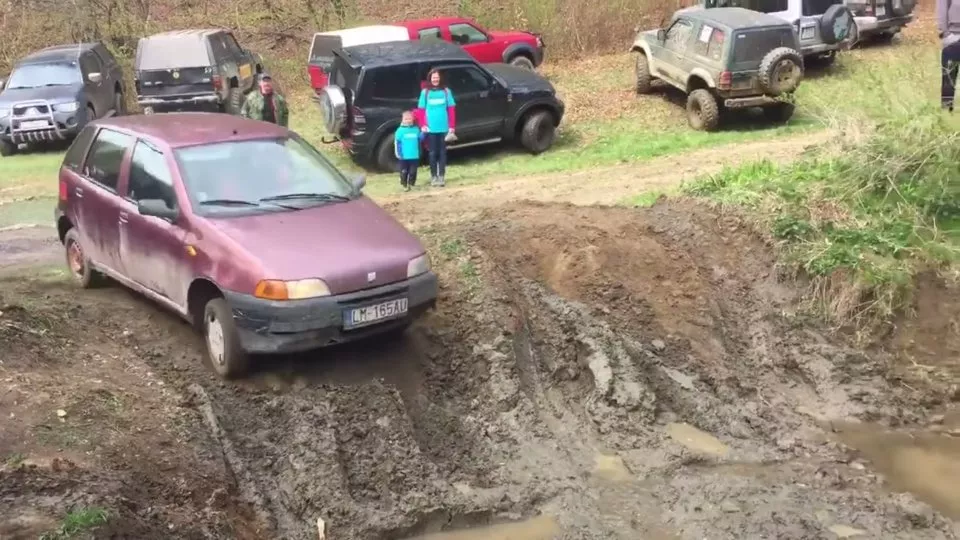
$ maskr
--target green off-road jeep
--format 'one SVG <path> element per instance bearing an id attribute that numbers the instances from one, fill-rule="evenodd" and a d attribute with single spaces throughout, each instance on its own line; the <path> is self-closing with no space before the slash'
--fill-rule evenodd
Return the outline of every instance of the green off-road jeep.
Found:
<path id="1" fill-rule="evenodd" d="M 631 50 L 638 53 L 636 68 L 636 90 L 641 94 L 651 92 L 653 81 L 660 80 L 687 93 L 688 124 L 695 129 L 709 131 L 717 128 L 722 110 L 762 107 L 766 116 L 773 121 L 786 122 L 795 112 L 791 97 L 803 78 L 803 63 L 796 34 L 791 24 L 778 17 L 741 8 L 715 8 L 676 14 L 668 28 L 641 32 L 637 36 Z"/>

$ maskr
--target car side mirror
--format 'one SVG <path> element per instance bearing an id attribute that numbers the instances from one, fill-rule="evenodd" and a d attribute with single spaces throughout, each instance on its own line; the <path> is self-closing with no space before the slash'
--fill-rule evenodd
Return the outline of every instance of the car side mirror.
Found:
<path id="1" fill-rule="evenodd" d="M 139 201 L 137 206 L 139 214 L 146 216 L 150 216 L 172 221 L 178 217 L 178 211 L 168 206 L 166 201 L 159 199 L 145 199 Z"/>
<path id="2" fill-rule="evenodd" d="M 93 83 L 98 84 L 103 81 L 102 80 L 102 74 L 98 72 L 95 72 L 88 74 L 88 80 Z"/>
<path id="3" fill-rule="evenodd" d="M 663 42 L 665 41 L 666 37 L 666 30 L 662 29 L 659 29 L 657 33 L 657 37 L 658 41 Z"/>
<path id="4" fill-rule="evenodd" d="M 362 174 L 357 174 L 353 179 L 353 185 L 356 192 L 359 193 L 362 191 L 366 184 L 366 175 Z"/>

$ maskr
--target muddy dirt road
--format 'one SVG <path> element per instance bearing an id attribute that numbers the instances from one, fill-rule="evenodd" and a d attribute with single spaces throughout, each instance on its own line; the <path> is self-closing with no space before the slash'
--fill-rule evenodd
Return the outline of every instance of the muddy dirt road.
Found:
<path id="1" fill-rule="evenodd" d="M 199 340 L 184 323 L 117 287 L 79 292 L 49 267 L 5 269 L 0 295 L 0 538 L 36 538 L 76 507 L 103 507 L 111 517 L 97 538 L 317 538 L 316 519 L 324 519 L 329 540 L 460 539 L 957 538 L 960 498 L 957 492 L 960 416 L 950 409 L 957 385 L 899 368 L 897 350 L 864 352 L 806 320 L 794 310 L 801 289 L 779 278 L 772 249 L 737 217 L 690 201 L 672 200 L 639 210 L 542 202 L 511 202 L 493 196 L 495 202 L 424 233 L 443 286 L 439 308 L 396 340 L 260 361 L 261 371 L 242 383 L 220 383 L 201 362 Z M 397 215 L 421 215 L 424 196 L 392 205 Z M 935 327 L 908 322 L 899 347 Z M 954 303 L 937 317 L 960 318 Z M 943 343 L 958 343 L 948 324 Z"/>

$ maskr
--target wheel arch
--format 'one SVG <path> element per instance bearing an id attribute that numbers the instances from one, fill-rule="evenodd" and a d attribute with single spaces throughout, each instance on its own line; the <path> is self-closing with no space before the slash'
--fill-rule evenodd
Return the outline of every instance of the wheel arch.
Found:
<path id="1" fill-rule="evenodd" d="M 204 277 L 198 277 L 193 280 L 188 287 L 187 296 L 187 313 L 191 322 L 195 325 L 199 325 L 203 317 L 203 310 L 209 300 L 224 296 L 222 291 L 211 279 Z"/>
<path id="2" fill-rule="evenodd" d="M 508 63 L 514 58 L 518 56 L 526 56 L 531 62 L 536 63 L 536 56 L 532 46 L 526 43 L 513 43 L 506 48 L 502 54 L 502 60 L 504 63 Z"/>
<path id="3" fill-rule="evenodd" d="M 703 70 L 699 69 L 695 69 L 691 73 L 687 80 L 686 89 L 688 93 L 698 89 L 706 89 L 711 90 L 716 87 L 715 82 L 710 74 Z"/>
<path id="4" fill-rule="evenodd" d="M 67 216 L 63 215 L 58 218 L 57 223 L 57 227 L 58 237 L 62 245 L 64 243 L 67 232 L 75 226 Z"/>

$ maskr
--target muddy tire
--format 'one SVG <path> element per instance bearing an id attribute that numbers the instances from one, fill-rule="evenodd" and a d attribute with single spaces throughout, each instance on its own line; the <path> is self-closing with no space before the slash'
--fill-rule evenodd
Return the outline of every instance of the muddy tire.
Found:
<path id="1" fill-rule="evenodd" d="M 552 116 L 549 112 L 541 110 L 528 115 L 524 121 L 520 136 L 520 141 L 523 147 L 531 153 L 535 155 L 542 153 L 549 149 L 554 143 L 556 136 L 556 128 Z"/>
<path id="2" fill-rule="evenodd" d="M 321 92 L 319 99 L 323 123 L 326 130 L 331 134 L 338 135 L 345 128 L 347 121 L 347 104 L 346 97 L 342 89 L 335 85 L 327 85 Z"/>
<path id="3" fill-rule="evenodd" d="M 399 163 L 395 153 L 393 133 L 390 133 L 381 140 L 376 149 L 374 159 L 376 168 L 382 172 L 388 173 L 397 171 L 399 167 Z"/>
<path id="4" fill-rule="evenodd" d="M 211 366 L 220 377 L 226 379 L 238 378 L 246 374 L 249 367 L 249 356 L 242 347 L 231 310 L 225 299 L 217 297 L 209 300 L 204 308 L 202 325 L 201 325 L 207 356 Z"/>
<path id="5" fill-rule="evenodd" d="M 795 111 L 795 104 L 783 102 L 763 108 L 764 117 L 769 121 L 773 123 L 787 123 L 792 117 Z"/>
<path id="6" fill-rule="evenodd" d="M 8 157 L 14 155 L 18 151 L 18 146 L 8 141 L 0 140 L 0 156 L 4 157 Z"/>
<path id="7" fill-rule="evenodd" d="M 242 92 L 239 88 L 230 88 L 228 92 L 227 100 L 224 107 L 224 112 L 228 114 L 239 115 L 242 109 L 244 96 Z"/>
<path id="8" fill-rule="evenodd" d="M 77 229 L 73 228 L 66 233 L 64 240 L 65 253 L 67 266 L 74 281 L 83 289 L 93 288 L 99 285 L 102 281 L 102 276 L 93 267 L 83 248 Z"/>
<path id="9" fill-rule="evenodd" d="M 687 108 L 688 122 L 691 128 L 700 131 L 715 131 L 719 124 L 719 116 L 720 116 L 718 103 L 714 96 L 706 89 L 697 89 L 690 93 L 687 100 Z"/>
<path id="10" fill-rule="evenodd" d="M 824 13 L 821 18 L 819 28 L 821 37 L 825 43 L 832 45 L 842 42 L 848 38 L 851 26 L 854 25 L 854 17 L 848 8 L 841 4 L 836 4 L 829 7 Z"/>
<path id="11" fill-rule="evenodd" d="M 795 91 L 803 78 L 803 58 L 796 50 L 786 47 L 779 47 L 769 52 L 761 61 L 759 71 L 759 81 L 763 89 L 770 95 L 777 96 Z"/>
<path id="12" fill-rule="evenodd" d="M 126 106 L 124 97 L 121 92 L 115 92 L 114 101 L 114 112 L 115 116 L 121 116 L 126 114 Z"/>
<path id="13" fill-rule="evenodd" d="M 96 111 L 94 109 L 91 105 L 88 105 L 86 109 L 87 119 L 88 122 L 91 122 L 97 119 Z"/>
<path id="14" fill-rule="evenodd" d="M 513 57 L 509 62 L 509 65 L 516 67 L 533 71 L 535 68 L 533 61 L 528 57 L 522 54 Z"/>
<path id="15" fill-rule="evenodd" d="M 637 54 L 636 67 L 636 92 L 639 94 L 649 94 L 652 90 L 652 86 L 653 78 L 650 71 L 649 62 L 646 54 L 641 52 Z"/>

